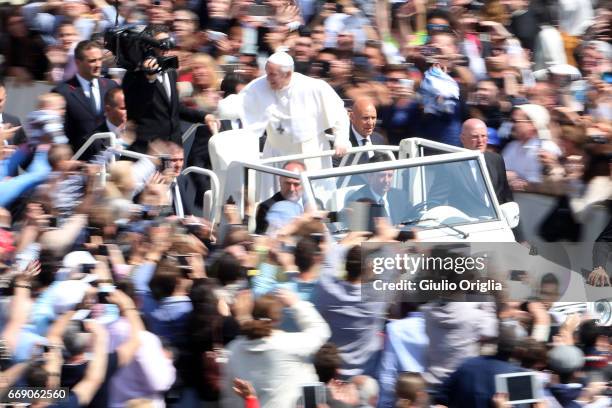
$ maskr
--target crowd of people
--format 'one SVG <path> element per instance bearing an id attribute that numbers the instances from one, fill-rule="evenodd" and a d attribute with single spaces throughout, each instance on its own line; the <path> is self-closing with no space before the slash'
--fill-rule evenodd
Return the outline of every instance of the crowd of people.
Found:
<path id="1" fill-rule="evenodd" d="M 405 138 L 418 137 L 482 152 L 499 204 L 513 201 L 513 191 L 555 194 L 559 203 L 540 231 L 544 239 L 580 241 L 580 225 L 590 220 L 592 207 L 612 200 L 612 3 L 608 0 L 371 0 L 118 0 L 44 0 L 1 5 L 0 175 L 0 404 L 18 387 L 65 388 L 68 396 L 61 401 L 35 400 L 31 407 L 304 407 L 305 387 L 318 383 L 324 388 L 317 407 L 510 407 L 509 395 L 496 392 L 496 374 L 536 372 L 543 389 L 539 402 L 525 405 L 556 408 L 612 407 L 612 331 L 588 314 L 564 315 L 551 310 L 554 296 L 537 296 L 517 303 L 501 296 L 494 302 L 373 300 L 362 297 L 361 286 L 371 278 L 372 269 L 361 261 L 368 253 L 362 242 L 387 243 L 400 239 L 394 225 L 406 218 L 392 207 L 403 198 L 391 186 L 392 176 L 372 174 L 357 198 L 381 203 L 384 208 L 373 234 L 352 230 L 338 242 L 328 230 L 320 203 L 305 203 L 301 181 L 287 176 L 278 179 L 279 190 L 242 217 L 232 200 L 224 205 L 221 225 L 203 217 L 203 194 L 212 187 L 205 177 L 181 174 L 188 165 L 212 170 L 208 141 L 243 129 L 262 139 L 257 153 L 265 158 L 333 149 L 336 156 L 285 162 L 282 168 L 293 173 L 335 166 L 352 146 L 397 145 Z M 587 279 L 591 284 L 610 287 L 612 224 L 601 225 L 600 249 Z M 38 95 L 35 110 L 20 118 L 4 110 L 13 93 L 35 81 L 53 84 L 51 92 Z M 107 30 L 129 24 L 147 26 L 131 44 L 144 59 L 128 67 Z M 380 161 L 379 153 L 362 154 L 359 163 Z M 191 123 L 201 124 L 188 140 L 181 137 Z M 87 142 L 96 133 L 111 133 L 112 139 Z M 248 231 L 248 217 L 256 218 L 255 233 Z"/>

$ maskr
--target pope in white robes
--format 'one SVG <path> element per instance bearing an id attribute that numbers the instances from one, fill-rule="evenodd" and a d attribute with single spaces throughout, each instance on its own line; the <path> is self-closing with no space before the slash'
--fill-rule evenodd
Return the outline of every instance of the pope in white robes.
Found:
<path id="1" fill-rule="evenodd" d="M 231 95 L 219 102 L 219 118 L 224 119 L 241 119 L 245 128 L 260 136 L 266 130 L 267 137 L 263 153 L 264 158 L 298 154 L 316 153 L 330 149 L 329 139 L 325 132 L 330 130 L 333 134 L 333 145 L 337 155 L 343 155 L 349 146 L 349 118 L 342 100 L 330 86 L 322 80 L 309 77 L 293 71 L 293 59 L 286 52 L 277 52 L 269 57 L 265 67 L 266 75 L 253 80 L 237 95 Z M 309 159 L 304 161 L 308 170 L 332 167 L 331 156 L 321 158 Z"/>

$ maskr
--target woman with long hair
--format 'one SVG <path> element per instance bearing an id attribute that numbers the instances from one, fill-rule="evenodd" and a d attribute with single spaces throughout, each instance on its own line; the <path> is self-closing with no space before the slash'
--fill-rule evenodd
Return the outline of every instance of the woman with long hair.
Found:
<path id="1" fill-rule="evenodd" d="M 330 328 L 311 303 L 299 300 L 295 293 L 281 289 L 274 295 L 268 294 L 257 299 L 253 305 L 252 319 L 242 324 L 242 335 L 227 346 L 230 356 L 226 366 L 222 386 L 222 407 L 231 408 L 242 406 L 242 402 L 232 389 L 234 378 L 240 378 L 252 383 L 262 408 L 294 408 L 301 394 L 301 385 L 318 381 L 311 361 L 312 357 L 330 336 Z M 282 318 L 283 307 L 291 308 L 300 331 L 291 333 L 277 329 Z"/>

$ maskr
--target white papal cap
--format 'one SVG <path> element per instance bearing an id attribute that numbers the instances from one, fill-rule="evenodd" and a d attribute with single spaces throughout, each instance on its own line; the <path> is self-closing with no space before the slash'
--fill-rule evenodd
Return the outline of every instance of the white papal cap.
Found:
<path id="1" fill-rule="evenodd" d="M 274 53 L 268 58 L 267 62 L 287 68 L 292 68 L 294 67 L 294 63 L 293 59 L 290 55 L 285 52 L 281 51 L 279 51 Z"/>

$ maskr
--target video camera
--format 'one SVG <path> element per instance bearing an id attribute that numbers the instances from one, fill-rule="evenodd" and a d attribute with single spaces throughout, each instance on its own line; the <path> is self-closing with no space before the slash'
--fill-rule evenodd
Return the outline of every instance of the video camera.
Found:
<path id="1" fill-rule="evenodd" d="M 170 38 L 163 40 L 157 40 L 146 33 L 143 26 L 128 25 L 128 26 L 115 27 L 107 31 L 104 36 L 104 42 L 105 48 L 112 52 L 117 59 L 118 66 L 127 70 L 132 71 L 141 67 L 143 62 L 149 58 L 156 58 L 159 68 L 156 72 L 161 72 L 171 69 L 178 69 L 178 58 L 173 56 L 163 57 L 156 57 L 154 49 L 169 50 L 175 47 L 174 39 Z"/>

